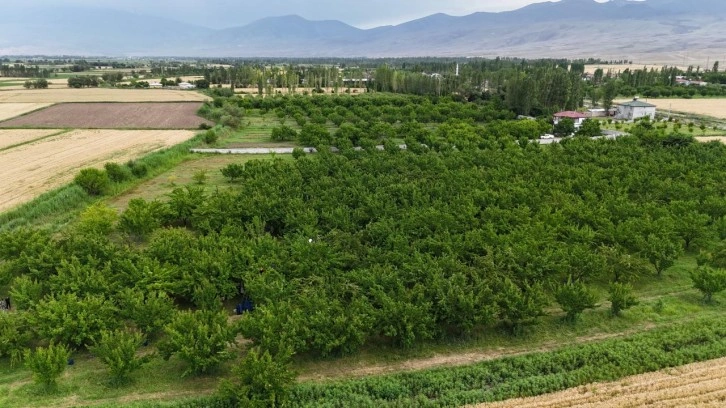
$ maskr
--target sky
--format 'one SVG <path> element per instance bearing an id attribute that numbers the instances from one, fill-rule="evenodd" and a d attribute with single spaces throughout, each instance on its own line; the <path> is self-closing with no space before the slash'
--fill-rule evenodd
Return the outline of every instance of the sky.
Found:
<path id="1" fill-rule="evenodd" d="M 323 20 L 330 19 L 339 20 L 360 28 L 369 28 L 383 25 L 400 23 L 440 12 L 455 15 L 465 15 L 480 11 L 496 12 L 516 9 L 541 0 L 121 0 L 3 0 L 4 7 L 11 6 L 19 7 L 77 5 L 118 9 L 143 14 L 163 16 L 188 23 L 215 28 L 224 28 L 244 25 L 264 17 L 296 14 L 311 20 Z"/>

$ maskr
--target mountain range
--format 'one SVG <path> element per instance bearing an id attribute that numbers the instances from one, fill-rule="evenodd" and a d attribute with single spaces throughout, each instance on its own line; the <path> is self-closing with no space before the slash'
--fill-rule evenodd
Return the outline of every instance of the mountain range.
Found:
<path id="1" fill-rule="evenodd" d="M 481 12 L 459 17 L 442 14 L 436 14 L 394 26 L 360 29 L 338 21 L 311 21 L 295 15 L 267 18 L 236 28 L 216 29 L 178 22 L 172 18 L 163 18 L 102 8 L 59 6 L 33 9 L 5 10 L 0 26 L 0 55 L 167 56 L 214 57 L 383 57 L 438 56 L 595 57 L 607 59 L 687 63 L 726 58 L 726 25 L 722 24 L 726 11 L 725 0 L 700 0 L 696 3 L 677 0 L 614 0 L 604 3 L 588 0 L 562 0 L 558 2 L 536 3 L 513 11 L 494 13 Z"/>

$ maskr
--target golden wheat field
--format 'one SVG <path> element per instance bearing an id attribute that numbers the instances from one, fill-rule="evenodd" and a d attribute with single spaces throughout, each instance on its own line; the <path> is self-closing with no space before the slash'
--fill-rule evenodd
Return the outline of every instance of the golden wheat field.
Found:
<path id="1" fill-rule="evenodd" d="M 476 405 L 477 408 L 560 408 L 576 407 L 597 408 L 625 408 L 648 407 L 670 408 L 691 407 L 709 408 L 726 407 L 726 358 L 708 361 L 625 378 L 619 381 L 606 383 L 595 383 L 559 392 L 536 397 L 509 400 L 498 403 Z"/>
<path id="2" fill-rule="evenodd" d="M 42 193 L 70 182 L 79 170 L 86 167 L 99 167 L 108 161 L 123 162 L 150 152 L 180 143 L 194 136 L 194 131 L 162 130 L 75 130 L 16 147 L 0 152 L 0 211 L 6 210 L 33 199 Z"/>
<path id="3" fill-rule="evenodd" d="M 40 109 L 52 105 L 49 103 L 0 103 L 0 122 L 20 115 Z"/>
<path id="4" fill-rule="evenodd" d="M 42 138 L 62 132 L 62 130 L 56 129 L 0 129 L 0 149 L 5 149 L 12 146 Z"/>
<path id="5" fill-rule="evenodd" d="M 709 116 L 722 119 L 726 119 L 726 98 L 705 98 L 701 99 L 650 99 L 646 102 L 656 105 L 659 112 L 667 114 L 669 110 L 676 112 L 681 112 L 699 115 Z"/>
<path id="6" fill-rule="evenodd" d="M 0 90 L 0 103 L 52 103 L 75 102 L 163 102 L 204 101 L 210 98 L 195 91 L 166 90 L 156 89 L 117 89 L 95 88 L 73 89 L 67 87 L 59 89 L 17 90 Z"/>

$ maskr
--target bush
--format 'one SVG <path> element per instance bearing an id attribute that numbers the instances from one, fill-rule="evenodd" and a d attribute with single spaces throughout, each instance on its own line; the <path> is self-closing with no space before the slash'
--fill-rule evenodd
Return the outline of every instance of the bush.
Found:
<path id="1" fill-rule="evenodd" d="M 108 178 L 112 181 L 116 183 L 120 183 L 130 179 L 132 176 L 130 169 L 128 167 L 119 165 L 120 164 L 108 162 L 104 165 Z"/>
<path id="2" fill-rule="evenodd" d="M 161 226 L 168 212 L 166 206 L 162 203 L 156 200 L 148 202 L 140 198 L 129 200 L 128 208 L 122 213 L 119 223 L 119 227 L 122 231 L 127 233 L 137 239 L 142 239 Z"/>
<path id="3" fill-rule="evenodd" d="M 177 355 L 180 359 L 188 364 L 188 368 L 182 375 L 206 373 L 232 357 L 228 349 L 234 340 L 235 332 L 228 326 L 227 315 L 221 312 L 217 313 L 208 311 L 181 311 L 165 329 L 167 338 L 159 345 L 159 350 L 163 358 L 168 359 L 173 355 Z"/>
<path id="4" fill-rule="evenodd" d="M 295 147 L 293 150 L 292 155 L 294 159 L 299 159 L 305 156 L 305 150 L 299 147 Z"/>
<path id="5" fill-rule="evenodd" d="M 275 358 L 267 351 L 262 352 L 259 348 L 253 348 L 247 354 L 240 364 L 233 369 L 234 380 L 225 380 L 220 387 L 220 397 L 230 401 L 236 406 L 245 407 L 274 407 L 285 406 L 291 387 L 294 383 L 295 376 L 290 369 L 289 357 L 285 355 Z"/>
<path id="6" fill-rule="evenodd" d="M 296 139 L 298 135 L 297 131 L 287 126 L 283 125 L 278 127 L 273 128 L 271 138 L 274 141 L 291 141 Z"/>
<path id="7" fill-rule="evenodd" d="M 15 365 L 21 359 L 23 350 L 30 339 L 30 334 L 25 315 L 20 313 L 8 313 L 0 312 L 0 358 L 10 357 L 11 365 Z"/>
<path id="8" fill-rule="evenodd" d="M 212 129 L 210 129 L 205 132 L 204 137 L 204 141 L 207 145 L 211 145 L 215 144 L 218 140 L 218 136 L 216 132 Z"/>
<path id="9" fill-rule="evenodd" d="M 726 270 L 714 268 L 707 266 L 702 266 L 697 268 L 690 273 L 694 288 L 698 289 L 703 294 L 705 303 L 711 303 L 713 295 L 726 289 Z"/>
<path id="10" fill-rule="evenodd" d="M 104 363 L 108 368 L 112 384 L 123 384 L 129 380 L 129 375 L 151 359 L 149 356 L 137 357 L 136 353 L 143 343 L 143 336 L 139 333 L 126 330 L 116 330 L 114 331 L 102 331 L 99 337 L 90 348 L 90 351 Z"/>
<path id="11" fill-rule="evenodd" d="M 25 355 L 25 363 L 27 368 L 32 371 L 35 383 L 51 390 L 57 386 L 57 380 L 62 374 L 67 366 L 70 355 L 70 351 L 63 345 L 58 345 L 50 344 L 47 348 L 39 347 L 34 351 L 26 350 Z"/>
<path id="12" fill-rule="evenodd" d="M 126 166 L 131 169 L 132 174 L 137 178 L 141 178 L 145 177 L 148 173 L 148 168 L 146 164 L 137 162 L 132 160 L 132 161 L 127 162 Z"/>
<path id="13" fill-rule="evenodd" d="M 220 170 L 223 176 L 229 179 L 230 182 L 233 182 L 244 174 L 244 165 L 236 163 L 231 163 L 225 167 Z"/>
<path id="14" fill-rule="evenodd" d="M 570 279 L 566 284 L 562 285 L 555 290 L 555 298 L 557 302 L 566 313 L 566 320 L 573 322 L 577 319 L 580 314 L 586 309 L 591 309 L 596 307 L 597 296 L 581 282 L 572 282 Z"/>
<path id="15" fill-rule="evenodd" d="M 75 347 L 82 347 L 88 345 L 101 331 L 113 328 L 118 324 L 115 305 L 102 295 L 87 295 L 82 297 L 72 293 L 63 293 L 47 297 L 38 303 L 34 313 L 29 316 L 30 322 L 35 328 L 41 337 L 52 341 Z"/>
<path id="16" fill-rule="evenodd" d="M 206 184 L 204 183 L 208 180 L 207 171 L 203 169 L 200 169 L 193 174 L 192 178 L 195 183 L 201 185 Z"/>
<path id="17" fill-rule="evenodd" d="M 74 180 L 76 184 L 80 186 L 88 195 L 97 196 L 104 194 L 108 188 L 110 183 L 109 177 L 105 171 L 91 168 L 81 170 Z"/>
<path id="18" fill-rule="evenodd" d="M 633 289 L 631 285 L 617 282 L 611 284 L 609 288 L 609 299 L 611 302 L 611 312 L 613 316 L 621 316 L 622 311 L 638 304 L 636 298 L 632 295 Z"/>

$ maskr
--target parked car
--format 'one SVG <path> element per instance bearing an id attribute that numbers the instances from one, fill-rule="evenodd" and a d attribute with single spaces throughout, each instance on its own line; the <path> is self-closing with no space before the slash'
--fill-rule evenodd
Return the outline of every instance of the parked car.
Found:
<path id="1" fill-rule="evenodd" d="M 545 134 L 541 136 L 541 139 L 553 139 L 556 137 L 552 134 Z"/>

